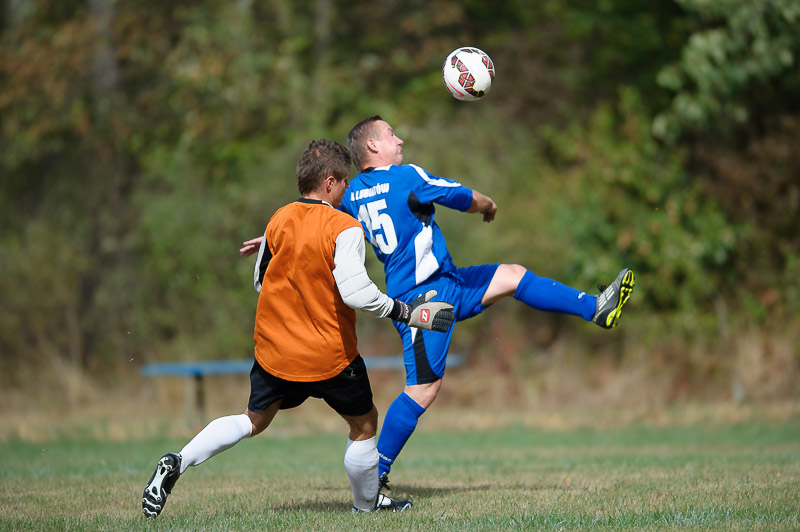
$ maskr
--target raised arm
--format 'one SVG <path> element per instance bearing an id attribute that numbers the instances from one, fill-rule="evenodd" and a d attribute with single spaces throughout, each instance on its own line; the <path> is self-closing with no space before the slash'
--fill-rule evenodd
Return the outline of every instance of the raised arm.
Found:
<path id="1" fill-rule="evenodd" d="M 471 213 L 482 213 L 484 222 L 490 222 L 494 220 L 497 209 L 496 203 L 489 197 L 474 189 L 473 190 L 473 195 L 472 204 L 466 212 Z"/>

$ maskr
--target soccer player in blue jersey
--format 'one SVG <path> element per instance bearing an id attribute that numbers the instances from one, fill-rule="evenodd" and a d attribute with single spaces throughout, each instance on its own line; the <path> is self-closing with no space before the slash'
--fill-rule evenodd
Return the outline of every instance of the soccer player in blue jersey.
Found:
<path id="1" fill-rule="evenodd" d="M 538 310 L 575 315 L 608 329 L 615 326 L 634 286 L 634 272 L 624 268 L 614 282 L 597 296 L 587 294 L 551 279 L 540 277 L 521 265 L 511 264 L 492 264 L 464 267 L 457 267 L 449 254 L 444 236 L 435 221 L 435 205 L 482 215 L 483 222 L 492 222 L 498 207 L 490 197 L 450 179 L 438 177 L 413 164 L 403 164 L 403 141 L 381 116 L 374 116 L 354 125 L 348 136 L 348 146 L 359 174 L 352 179 L 340 208 L 358 219 L 385 270 L 386 292 L 392 298 L 411 300 L 431 289 L 436 290 L 440 299 L 454 304 L 457 322 L 479 314 L 496 301 L 510 296 Z M 419 418 L 433 403 L 440 389 L 453 328 L 446 334 L 432 333 L 400 323 L 393 323 L 402 338 L 406 377 L 405 390 L 393 401 L 386 414 L 378 441 L 380 485 L 388 489 L 388 475 L 393 463 L 416 427 Z"/>

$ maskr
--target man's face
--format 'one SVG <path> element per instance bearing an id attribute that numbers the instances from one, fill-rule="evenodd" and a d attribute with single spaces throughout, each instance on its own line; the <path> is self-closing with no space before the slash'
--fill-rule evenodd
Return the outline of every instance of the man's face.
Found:
<path id="1" fill-rule="evenodd" d="M 395 135 L 393 128 L 386 122 L 381 120 L 375 122 L 375 130 L 378 132 L 372 140 L 377 151 L 377 157 L 385 164 L 391 164 L 398 165 L 402 163 L 403 157 L 402 149 L 403 145 L 403 140 Z"/>
<path id="2" fill-rule="evenodd" d="M 332 188 L 330 193 L 331 199 L 331 205 L 336 208 L 337 208 L 341 205 L 343 196 L 347 188 L 349 188 L 349 182 L 347 178 L 346 178 L 339 181 L 333 180 Z"/>

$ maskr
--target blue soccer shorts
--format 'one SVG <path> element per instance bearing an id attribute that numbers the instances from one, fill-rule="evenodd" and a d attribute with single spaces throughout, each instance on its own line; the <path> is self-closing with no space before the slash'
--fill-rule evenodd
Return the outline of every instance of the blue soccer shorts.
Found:
<path id="1" fill-rule="evenodd" d="M 411 291 L 397 298 L 403 301 L 410 302 L 430 290 L 438 291 L 433 301 L 446 301 L 453 304 L 456 321 L 462 321 L 480 314 L 487 308 L 481 301 L 499 265 L 499 263 L 459 268 L 443 274 L 435 274 Z M 393 322 L 401 337 L 403 345 L 403 353 L 407 385 L 423 384 L 433 382 L 443 377 L 445 369 L 447 355 L 455 325 L 446 333 L 418 329 L 399 322 Z"/>

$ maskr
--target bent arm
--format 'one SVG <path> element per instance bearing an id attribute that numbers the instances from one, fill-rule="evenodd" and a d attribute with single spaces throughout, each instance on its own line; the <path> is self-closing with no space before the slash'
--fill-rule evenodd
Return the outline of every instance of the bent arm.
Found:
<path id="1" fill-rule="evenodd" d="M 337 236 L 334 254 L 334 266 L 333 275 L 342 298 L 347 305 L 353 308 L 362 310 L 381 318 L 389 316 L 394 306 L 394 300 L 382 292 L 369 277 L 364 265 L 365 255 L 364 233 L 361 227 L 353 227 L 343 231 Z"/>
<path id="2" fill-rule="evenodd" d="M 489 197 L 476 190 L 473 189 L 473 196 L 472 203 L 466 212 L 471 213 L 482 213 L 484 222 L 490 222 L 494 220 L 497 209 L 497 206 L 493 200 Z"/>
<path id="3" fill-rule="evenodd" d="M 430 290 L 409 304 L 391 298 L 379 290 L 369 277 L 364 267 L 365 245 L 361 227 L 347 229 L 338 235 L 336 242 L 333 275 L 342 298 L 347 305 L 370 313 L 378 317 L 386 317 L 413 327 L 442 332 L 447 332 L 455 320 L 452 304 L 445 302 L 433 302 L 429 300 L 436 295 L 436 290 Z"/>

